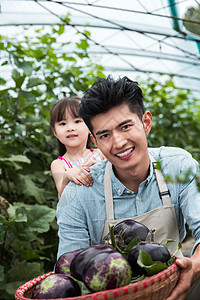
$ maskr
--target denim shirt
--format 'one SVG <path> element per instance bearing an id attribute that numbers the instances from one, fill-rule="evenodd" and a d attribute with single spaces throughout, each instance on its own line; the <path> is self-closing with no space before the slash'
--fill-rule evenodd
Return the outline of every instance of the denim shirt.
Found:
<path id="1" fill-rule="evenodd" d="M 72 182 L 69 183 L 64 190 L 57 206 L 57 210 L 56 214 L 59 227 L 58 233 L 59 239 L 59 245 L 57 258 L 64 253 L 73 251 L 77 249 L 82 249 L 94 244 L 99 244 L 100 242 L 104 227 L 104 222 L 106 218 L 104 188 L 104 173 L 107 160 L 94 164 L 90 169 L 90 174 L 93 179 L 93 184 L 90 188 L 83 185 L 79 186 Z M 185 224 L 186 221 L 196 242 L 193 249 L 200 243 L 200 195 L 194 177 L 198 170 L 198 164 L 187 151 L 179 148 L 161 146 L 160 148 L 149 148 L 148 150 L 155 160 L 160 161 L 161 165 L 161 169 L 164 176 L 169 175 L 173 179 L 185 172 L 190 168 L 193 173 L 187 183 L 179 182 L 166 182 L 171 195 L 171 201 L 175 208 L 181 242 L 184 238 L 186 233 Z M 157 182 L 153 170 L 152 164 L 150 161 L 150 171 L 148 176 L 139 186 L 138 193 L 132 191 L 126 188 L 115 176 L 111 171 L 114 209 L 114 218 L 117 219 L 131 218 L 156 208 L 162 206 L 162 202 L 160 197 Z"/>

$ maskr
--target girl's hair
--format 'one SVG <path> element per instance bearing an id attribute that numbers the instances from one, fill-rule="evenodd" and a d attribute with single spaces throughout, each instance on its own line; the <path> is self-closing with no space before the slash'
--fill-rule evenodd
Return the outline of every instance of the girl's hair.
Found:
<path id="1" fill-rule="evenodd" d="M 72 97 L 67 97 L 60 100 L 55 103 L 52 108 L 50 112 L 50 126 L 52 131 L 56 130 L 55 129 L 55 123 L 58 122 L 59 122 L 65 119 L 65 116 L 66 108 L 72 117 L 76 118 L 80 117 L 78 113 L 78 107 L 81 102 L 81 98 L 77 97 L 78 96 L 74 96 Z M 58 145 L 59 155 L 62 156 L 66 153 L 66 148 L 64 144 L 62 144 L 58 139 Z M 91 142 L 90 136 L 88 133 L 88 139 L 86 147 L 89 148 L 91 148 L 92 140 Z"/>

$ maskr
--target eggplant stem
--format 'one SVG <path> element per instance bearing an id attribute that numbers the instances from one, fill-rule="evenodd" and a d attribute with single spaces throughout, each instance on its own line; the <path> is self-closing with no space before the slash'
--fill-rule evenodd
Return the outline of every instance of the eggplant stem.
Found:
<path id="1" fill-rule="evenodd" d="M 146 240 L 148 242 L 155 242 L 155 239 L 154 238 L 156 229 L 151 229 L 148 234 Z"/>
<path id="2" fill-rule="evenodd" d="M 122 251 L 121 250 L 117 245 L 116 243 L 114 234 L 113 229 L 114 225 L 113 224 L 109 224 L 109 229 L 110 233 L 111 243 L 114 249 L 116 250 L 123 255 L 124 255 L 124 252 Z"/>

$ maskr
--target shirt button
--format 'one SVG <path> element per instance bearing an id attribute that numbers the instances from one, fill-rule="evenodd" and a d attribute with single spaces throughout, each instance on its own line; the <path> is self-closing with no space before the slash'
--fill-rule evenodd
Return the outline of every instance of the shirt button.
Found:
<path id="1" fill-rule="evenodd" d="M 119 195 L 121 192 L 121 190 L 119 188 L 118 191 L 117 191 Z"/>
<path id="2" fill-rule="evenodd" d="M 139 200 L 139 196 L 138 197 L 137 195 L 136 200 Z"/>
<path id="3" fill-rule="evenodd" d="M 125 192 L 128 194 L 132 193 L 128 190 Z"/>

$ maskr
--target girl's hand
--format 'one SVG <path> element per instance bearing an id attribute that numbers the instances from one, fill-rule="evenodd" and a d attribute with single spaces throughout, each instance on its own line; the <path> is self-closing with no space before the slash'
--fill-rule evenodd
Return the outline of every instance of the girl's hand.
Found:
<path id="1" fill-rule="evenodd" d="M 92 158 L 90 159 L 83 164 L 82 165 L 83 168 L 88 168 L 97 163 L 97 160 L 94 158 Z"/>
<path id="2" fill-rule="evenodd" d="M 85 166 L 81 166 L 79 167 L 75 167 L 71 169 L 67 170 L 66 174 L 67 174 L 68 179 L 79 185 L 84 184 L 86 186 L 91 186 L 93 182 L 93 180 L 89 173 L 89 167 Z"/>

